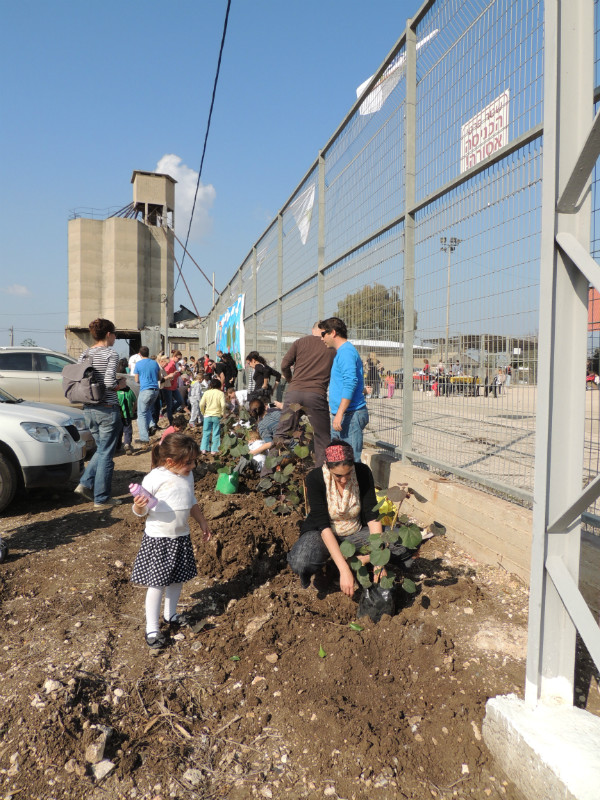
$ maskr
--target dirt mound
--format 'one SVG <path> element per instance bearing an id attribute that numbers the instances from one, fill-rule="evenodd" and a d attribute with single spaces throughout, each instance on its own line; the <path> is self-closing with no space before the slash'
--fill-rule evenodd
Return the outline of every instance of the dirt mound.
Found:
<path id="1" fill-rule="evenodd" d="M 402 608 L 376 625 L 361 618 L 356 629 L 357 604 L 331 586 L 303 591 L 286 564 L 286 553 L 298 534 L 297 518 L 275 516 L 264 505 L 262 496 L 243 487 L 240 495 L 216 495 L 214 474 L 201 466 L 196 483 L 196 494 L 217 535 L 207 546 L 193 529 L 199 575 L 184 587 L 180 607 L 186 611 L 191 627 L 171 631 L 171 645 L 157 656 L 144 645 L 143 589 L 130 584 L 129 576 L 142 533 L 142 523 L 132 516 L 129 504 L 99 515 L 68 493 L 38 493 L 18 502 L 2 523 L 12 553 L 0 569 L 0 589 L 3 608 L 0 699 L 3 711 L 0 727 L 0 795 L 31 800 L 98 798 L 172 798 L 247 797 L 336 798 L 515 797 L 513 788 L 497 773 L 480 735 L 487 697 L 512 691 L 520 693 L 524 680 L 525 588 L 499 570 L 481 568 L 440 537 L 424 544 L 411 572 L 419 591 L 412 599 L 402 593 Z M 148 471 L 148 454 L 118 457 L 115 475 L 117 494 Z M 500 651 L 485 635 L 502 628 L 510 645 Z"/>

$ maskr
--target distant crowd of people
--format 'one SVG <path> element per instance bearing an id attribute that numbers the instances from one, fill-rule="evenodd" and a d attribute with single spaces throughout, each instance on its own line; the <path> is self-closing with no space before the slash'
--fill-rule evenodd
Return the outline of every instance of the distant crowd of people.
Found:
<path id="1" fill-rule="evenodd" d="M 498 397 L 504 389 L 511 385 L 512 365 L 499 368 L 493 375 L 487 370 L 482 378 L 464 370 L 457 358 L 447 366 L 441 361 L 433 368 L 426 357 L 422 367 L 413 372 L 412 381 L 413 387 L 432 391 L 437 396 L 448 396 L 471 383 L 472 394 Z M 369 356 L 364 363 L 363 370 L 367 399 L 393 399 L 396 388 L 403 388 L 404 382 L 403 370 L 385 371 L 381 361 Z M 452 381 L 457 378 L 466 378 L 466 381 Z"/>

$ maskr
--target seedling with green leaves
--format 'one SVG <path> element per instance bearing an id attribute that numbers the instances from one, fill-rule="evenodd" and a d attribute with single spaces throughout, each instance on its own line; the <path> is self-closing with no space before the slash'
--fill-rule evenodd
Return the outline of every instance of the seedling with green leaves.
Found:
<path id="1" fill-rule="evenodd" d="M 247 437 L 248 429 L 244 426 L 236 424 L 238 420 L 232 413 L 224 419 L 224 431 L 219 452 L 218 467 L 217 472 L 222 473 L 231 474 L 234 470 L 239 461 L 240 457 L 244 456 L 248 457 Z M 249 415 L 244 408 L 240 408 L 239 421 L 245 422 L 249 419 Z"/>
<path id="2" fill-rule="evenodd" d="M 370 535 L 368 543 L 357 550 L 356 546 L 350 541 L 341 542 L 340 549 L 341 553 L 349 562 L 350 567 L 355 571 L 358 582 L 364 589 L 369 587 L 374 583 L 365 562 L 370 563 L 374 569 L 374 577 L 385 590 L 393 587 L 397 575 L 388 575 L 386 568 L 392 555 L 389 546 L 400 541 L 407 549 L 412 550 L 418 548 L 422 541 L 421 529 L 415 524 L 411 524 L 406 516 L 399 517 L 396 511 L 390 528 L 380 533 Z M 404 591 L 412 595 L 416 590 L 416 584 L 407 577 L 403 577 L 401 585 Z M 379 512 L 386 503 L 388 498 L 384 498 L 372 509 Z M 399 527 L 395 528 L 397 520 L 401 523 Z"/>
<path id="3" fill-rule="evenodd" d="M 296 430 L 286 435 L 285 439 L 280 439 L 274 442 L 265 461 L 257 488 L 268 494 L 264 504 L 275 513 L 286 515 L 300 508 L 304 493 L 303 478 L 309 467 L 310 443 L 313 437 L 313 430 L 306 418 L 302 417 Z M 300 404 L 290 404 L 290 414 L 304 409 Z"/>

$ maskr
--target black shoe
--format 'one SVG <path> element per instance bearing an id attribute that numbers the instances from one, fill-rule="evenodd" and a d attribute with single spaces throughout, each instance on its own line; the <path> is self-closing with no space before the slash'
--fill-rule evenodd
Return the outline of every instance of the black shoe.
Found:
<path id="1" fill-rule="evenodd" d="M 145 640 L 148 646 L 153 649 L 161 649 L 165 647 L 167 643 L 166 637 L 159 631 L 155 631 L 150 633 L 145 634 Z"/>
<path id="2" fill-rule="evenodd" d="M 176 613 L 168 620 L 166 620 L 167 623 L 172 629 L 177 630 L 182 627 L 189 627 L 190 622 L 188 616 L 184 613 Z"/>

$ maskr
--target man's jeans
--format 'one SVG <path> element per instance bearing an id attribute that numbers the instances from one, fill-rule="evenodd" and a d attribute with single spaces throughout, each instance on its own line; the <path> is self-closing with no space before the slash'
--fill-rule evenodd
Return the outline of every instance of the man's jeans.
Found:
<path id="1" fill-rule="evenodd" d="M 144 442 L 149 442 L 149 429 L 153 423 L 152 414 L 153 408 L 159 393 L 158 388 L 154 389 L 143 389 L 139 394 L 138 399 L 138 423 L 139 439 Z"/>
<path id="2" fill-rule="evenodd" d="M 161 392 L 161 397 L 165 406 L 165 412 L 169 422 L 169 425 L 172 425 L 173 419 L 173 392 L 169 389 L 163 389 Z"/>
<path id="3" fill-rule="evenodd" d="M 325 449 L 328 445 L 331 437 L 330 432 L 329 410 L 326 397 L 315 392 L 296 391 L 289 387 L 284 396 L 284 404 L 280 419 L 275 432 L 275 436 L 284 436 L 297 428 L 301 415 L 305 412 L 314 431 L 314 458 L 315 466 L 322 466 L 325 458 Z M 297 411 L 292 411 L 289 405 L 299 403 L 304 408 Z"/>
<path id="4" fill-rule="evenodd" d="M 113 457 L 117 441 L 122 430 L 122 419 L 119 406 L 93 406 L 89 405 L 84 407 L 83 411 L 86 423 L 94 438 L 97 448 L 80 479 L 80 484 L 93 491 L 95 503 L 104 503 L 110 498 L 112 478 L 114 466 Z"/>
<path id="5" fill-rule="evenodd" d="M 331 428 L 331 439 L 338 438 L 346 442 L 352 446 L 354 453 L 354 460 L 360 463 L 363 444 L 363 430 L 369 422 L 369 416 L 367 408 L 363 407 L 354 411 L 348 411 L 344 414 L 341 431 L 337 431 Z"/>

